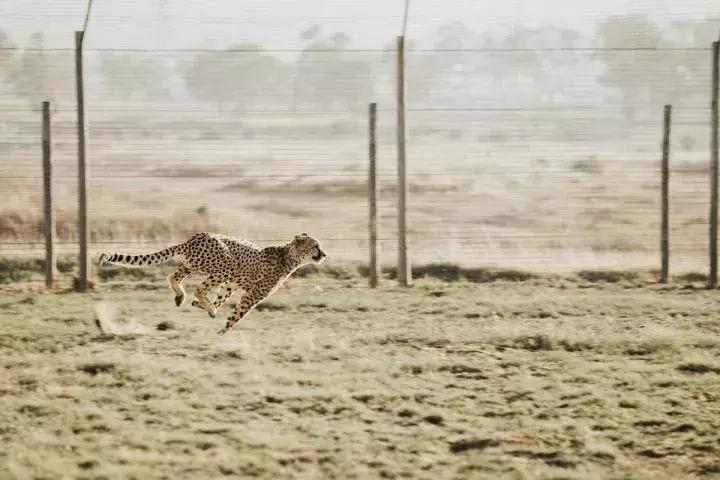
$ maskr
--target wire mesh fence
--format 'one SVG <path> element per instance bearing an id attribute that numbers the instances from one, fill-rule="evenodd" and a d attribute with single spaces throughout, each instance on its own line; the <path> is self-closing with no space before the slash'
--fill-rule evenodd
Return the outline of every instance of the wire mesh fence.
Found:
<path id="1" fill-rule="evenodd" d="M 445 42 L 430 48 L 410 47 L 407 55 L 409 208 L 410 253 L 413 263 L 454 262 L 470 265 L 497 265 L 546 270 L 659 266 L 662 105 L 673 104 L 670 199 L 670 245 L 673 270 L 703 269 L 706 262 L 709 197 L 709 118 L 711 63 L 709 44 L 703 37 L 670 45 L 606 34 L 603 41 L 584 43 L 567 32 L 552 30 L 551 41 L 540 42 L 531 34 L 471 47 Z M 266 49 L 254 44 L 233 45 L 225 49 L 121 49 L 85 48 L 91 240 L 92 250 L 146 251 L 177 241 L 200 229 L 244 237 L 260 244 L 282 243 L 301 231 L 319 238 L 332 258 L 367 261 L 367 103 L 378 102 L 379 260 L 394 264 L 397 248 L 397 192 L 395 130 L 395 53 L 391 48 L 353 49 L 339 36 L 297 49 Z M 73 49 L 47 47 L 37 43 L 24 48 L 0 43 L 3 80 L 0 95 L 0 193 L 0 255 L 40 255 L 43 247 L 40 101 L 50 99 L 59 252 L 77 252 L 77 142 Z"/>

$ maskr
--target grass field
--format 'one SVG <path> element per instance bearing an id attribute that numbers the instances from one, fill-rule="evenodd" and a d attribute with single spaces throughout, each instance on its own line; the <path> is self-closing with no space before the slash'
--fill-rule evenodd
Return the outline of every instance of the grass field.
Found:
<path id="1" fill-rule="evenodd" d="M 314 274 L 293 278 L 276 295 L 226 336 L 215 335 L 229 311 L 227 306 L 215 320 L 187 305 L 177 310 L 159 269 L 144 273 L 107 273 L 93 294 L 43 293 L 35 274 L 21 283 L 0 284 L 0 478 L 373 478 L 648 479 L 708 478 L 720 475 L 720 325 L 717 295 L 685 280 L 664 288 L 639 275 L 591 274 L 545 277 L 502 275 L 449 276 L 453 281 L 418 279 L 413 289 L 401 289 L 387 278 L 376 292 L 351 268 L 331 265 Z M 105 334 L 97 330 L 95 310 L 99 311 Z"/>

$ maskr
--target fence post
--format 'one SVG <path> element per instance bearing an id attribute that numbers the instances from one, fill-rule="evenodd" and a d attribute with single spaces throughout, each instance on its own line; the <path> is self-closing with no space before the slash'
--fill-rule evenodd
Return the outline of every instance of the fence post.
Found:
<path id="1" fill-rule="evenodd" d="M 84 35 L 84 31 L 75 31 L 75 38 L 76 89 L 77 95 L 77 114 L 78 148 L 79 213 L 78 218 L 79 250 L 79 281 L 77 285 L 78 292 L 87 292 L 89 276 L 88 241 L 87 192 L 87 185 L 86 158 L 84 104 L 83 69 L 82 47 Z"/>
<path id="2" fill-rule="evenodd" d="M 661 266 L 660 283 L 667 283 L 669 276 L 669 157 L 670 139 L 671 119 L 672 105 L 664 105 L 663 130 L 662 153 L 662 164 L 661 169 L 662 173 L 661 194 L 662 213 L 661 214 Z"/>
<path id="3" fill-rule="evenodd" d="M 43 191 L 45 242 L 45 272 L 46 286 L 50 288 L 54 287 L 56 270 L 55 241 L 55 221 L 53 209 L 52 188 L 51 136 L 50 123 L 50 113 L 49 102 L 45 101 L 42 104 L 42 147 L 43 169 Z"/>
<path id="4" fill-rule="evenodd" d="M 411 266 L 408 257 L 407 234 L 407 220 L 406 209 L 407 195 L 406 156 L 406 132 L 405 99 L 405 37 L 400 35 L 397 39 L 397 144 L 398 166 L 398 228 L 399 232 L 398 243 L 399 254 L 398 263 L 398 280 L 402 286 L 412 286 Z"/>
<path id="5" fill-rule="evenodd" d="M 378 228 L 377 213 L 377 188 L 376 165 L 376 129 L 377 107 L 376 103 L 369 103 L 369 174 L 368 178 L 369 224 L 369 284 L 371 288 L 375 288 L 378 283 L 377 244 L 377 232 Z"/>
<path id="6" fill-rule="evenodd" d="M 711 105 L 711 166 L 710 171 L 711 179 L 710 224 L 709 241 L 710 269 L 707 287 L 712 289 L 717 287 L 717 244 L 718 222 L 718 111 L 720 50 L 719 49 L 720 42 L 715 41 L 712 47 L 712 82 Z"/>

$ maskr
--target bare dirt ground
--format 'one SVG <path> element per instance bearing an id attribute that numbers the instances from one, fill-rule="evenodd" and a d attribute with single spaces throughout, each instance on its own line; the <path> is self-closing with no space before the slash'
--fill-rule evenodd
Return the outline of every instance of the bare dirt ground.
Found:
<path id="1" fill-rule="evenodd" d="M 216 320 L 187 305 L 178 310 L 159 272 L 133 279 L 121 275 L 99 284 L 96 293 L 40 293 L 34 283 L 6 284 L 0 298 L 0 478 L 367 478 L 656 479 L 707 478 L 720 475 L 720 327 L 718 294 L 682 282 L 666 288 L 643 281 L 593 282 L 572 277 L 484 283 L 419 280 L 413 289 L 401 289 L 387 279 L 378 291 L 369 290 L 361 277 L 335 270 L 295 279 L 227 336 L 215 336 L 229 310 L 227 305 Z M 93 311 L 99 302 L 103 324 L 118 334 L 99 333 Z"/>

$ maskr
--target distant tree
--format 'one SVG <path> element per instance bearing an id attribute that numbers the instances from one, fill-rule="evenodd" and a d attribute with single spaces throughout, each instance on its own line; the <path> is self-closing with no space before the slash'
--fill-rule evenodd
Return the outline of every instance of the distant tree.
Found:
<path id="1" fill-rule="evenodd" d="M 351 39 L 348 35 L 343 32 L 336 32 L 330 36 L 330 42 L 335 49 L 340 50 L 348 48 L 351 43 Z"/>
<path id="2" fill-rule="evenodd" d="M 561 94 L 576 82 L 577 71 L 572 70 L 582 59 L 580 55 L 571 49 L 576 48 L 581 38 L 580 34 L 573 30 L 549 26 L 538 28 L 516 27 L 510 35 L 503 39 L 500 43 L 501 48 L 518 50 L 513 52 L 504 52 L 496 56 L 495 67 L 500 66 L 499 70 L 506 78 L 512 76 L 516 77 L 521 76 L 531 80 L 534 88 L 537 101 L 541 103 L 555 104 L 557 96 Z M 496 57 L 505 55 L 505 63 Z"/>
<path id="3" fill-rule="evenodd" d="M 673 61 L 677 63 L 678 73 L 682 76 L 683 84 L 681 90 L 675 92 L 675 98 L 681 97 L 684 103 L 692 103 L 696 105 L 704 105 L 707 98 L 707 90 L 710 80 L 709 58 L 705 51 L 696 51 L 694 52 L 679 52 L 673 56 Z M 703 20 L 681 21 L 672 23 L 672 32 L 678 39 L 679 46 L 685 46 L 701 48 L 709 48 L 712 42 L 717 40 L 718 30 L 720 23 L 720 15 Z"/>
<path id="4" fill-rule="evenodd" d="M 13 47 L 8 36 L 4 31 L 0 30 L 0 48 L 4 49 Z M 1 53 L 0 54 L 1 55 L 5 55 L 6 53 L 5 52 Z"/>
<path id="5" fill-rule="evenodd" d="M 677 69 L 676 57 L 660 51 L 630 51 L 622 49 L 635 48 L 665 48 L 675 46 L 672 40 L 653 22 L 644 16 L 613 16 L 600 21 L 596 28 L 596 34 L 601 47 L 608 50 L 597 52 L 594 57 L 604 64 L 604 72 L 597 78 L 600 84 L 616 90 L 620 96 L 623 111 L 628 119 L 635 117 L 638 109 L 651 104 L 661 105 L 672 101 L 678 90 L 682 87 L 684 74 Z"/>
<path id="6" fill-rule="evenodd" d="M 575 46 L 581 39 L 580 35 L 572 30 L 553 27 L 531 28 L 517 27 L 505 36 L 497 37 L 476 34 L 459 21 L 439 26 L 433 48 L 437 52 L 424 52 L 412 55 L 408 62 L 410 88 L 433 101 L 445 105 L 466 104 L 468 100 L 478 97 L 491 98 L 504 102 L 506 94 L 510 102 L 528 102 L 518 90 L 519 83 L 530 89 L 525 93 L 532 95 L 531 101 L 553 103 L 557 95 L 565 89 L 570 81 L 567 69 L 579 61 L 578 54 L 571 52 L 537 52 L 532 49 L 568 47 Z"/>
<path id="7" fill-rule="evenodd" d="M 122 53 L 103 53 L 101 59 L 101 71 L 104 83 L 112 92 L 113 96 L 119 99 L 129 99 L 143 97 L 165 97 L 169 95 L 168 83 L 171 71 L 167 64 L 162 59 L 134 54 Z"/>
<path id="8" fill-rule="evenodd" d="M 10 41 L 9 36 L 4 31 L 0 30 L 0 92 L 10 93 L 14 90 L 14 86 L 11 82 L 14 75 L 14 71 L 16 67 L 15 62 L 16 61 L 12 43 Z"/>
<path id="9" fill-rule="evenodd" d="M 345 52 L 352 41 L 348 35 L 342 32 L 336 32 L 328 38 L 322 38 L 318 27 L 316 36 L 306 45 L 297 62 L 294 86 L 293 104 L 308 104 L 324 108 L 351 107 L 367 103 L 372 97 L 374 82 L 372 75 L 372 65 L 363 56 L 362 52 Z M 300 38 L 309 38 L 303 32 Z"/>
<path id="10" fill-rule="evenodd" d="M 456 99 L 466 101 L 470 97 L 473 86 L 472 78 L 477 62 L 471 60 L 471 55 L 460 50 L 470 47 L 473 41 L 473 33 L 462 22 L 456 21 L 440 26 L 437 31 L 437 37 L 433 45 L 433 49 L 441 50 L 437 52 L 423 52 L 406 59 L 406 63 L 408 71 L 408 80 L 412 92 L 445 104 Z"/>
<path id="11" fill-rule="evenodd" d="M 225 51 L 217 52 L 199 52 L 192 61 L 180 66 L 181 74 L 189 91 L 198 99 L 215 104 L 221 109 L 225 104 L 241 108 L 257 105 L 270 104 L 278 101 L 278 97 L 284 95 L 286 90 L 288 70 L 286 66 L 281 60 L 270 54 L 262 51 L 261 47 L 253 44 L 235 44 Z"/>
<path id="12" fill-rule="evenodd" d="M 22 53 L 17 60 L 11 79 L 16 93 L 30 101 L 35 102 L 49 99 L 57 102 L 70 101 L 73 90 L 74 80 L 72 57 L 56 52 L 46 50 L 43 33 L 33 33 L 28 46 Z"/>
<path id="13" fill-rule="evenodd" d="M 307 29 L 301 32 L 298 36 L 304 41 L 310 41 L 316 39 L 320 35 L 321 31 L 321 27 L 316 24 Z"/>
<path id="14" fill-rule="evenodd" d="M 715 16 L 700 20 L 687 20 L 672 22 L 673 30 L 678 33 L 682 42 L 688 45 L 698 47 L 709 47 L 710 44 L 718 39 L 718 27 L 720 24 L 720 16 Z"/>

